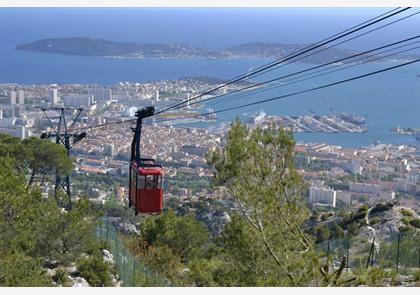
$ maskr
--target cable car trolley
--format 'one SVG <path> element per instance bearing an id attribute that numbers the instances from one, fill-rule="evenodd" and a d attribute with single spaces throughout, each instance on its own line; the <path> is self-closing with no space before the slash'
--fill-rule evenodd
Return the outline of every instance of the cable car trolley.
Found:
<path id="1" fill-rule="evenodd" d="M 139 213 L 150 214 L 160 214 L 163 209 L 163 197 L 162 180 L 163 176 L 162 165 L 156 164 L 154 159 L 145 158 L 141 158 L 140 149 L 140 145 L 142 122 L 143 119 L 154 115 L 154 106 L 150 106 L 145 108 L 138 110 L 135 115 L 137 118 L 136 127 L 131 129 L 134 133 L 131 149 L 131 155 L 129 171 L 129 207 L 134 206 L 136 215 Z"/>

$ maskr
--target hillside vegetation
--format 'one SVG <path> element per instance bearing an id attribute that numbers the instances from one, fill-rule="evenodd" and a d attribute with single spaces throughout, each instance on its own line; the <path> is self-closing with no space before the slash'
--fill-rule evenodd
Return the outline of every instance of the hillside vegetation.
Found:
<path id="1" fill-rule="evenodd" d="M 56 173 L 65 174 L 71 169 L 72 165 L 64 147 L 50 142 L 33 138 L 24 141 L 5 135 L 0 135 L 0 286 L 39 286 L 72 285 L 72 281 L 83 276 L 90 284 L 95 286 L 112 285 L 111 276 L 111 266 L 102 262 L 102 252 L 103 246 L 98 243 L 93 232 L 98 214 L 92 210 L 89 201 L 82 197 L 74 206 L 73 210 L 67 212 L 59 207 L 54 198 L 43 195 L 37 184 L 47 181 Z M 101 277 L 101 279 L 90 280 L 94 277 Z M 90 261 L 97 261 L 93 265 Z"/>

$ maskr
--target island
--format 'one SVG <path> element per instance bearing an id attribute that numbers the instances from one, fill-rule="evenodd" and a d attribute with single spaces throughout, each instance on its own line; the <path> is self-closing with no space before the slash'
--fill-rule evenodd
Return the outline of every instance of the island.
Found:
<path id="1" fill-rule="evenodd" d="M 16 46 L 17 50 L 70 55 L 95 56 L 122 58 L 195 58 L 218 59 L 245 58 L 280 58 L 309 46 L 306 44 L 293 44 L 271 43 L 254 42 L 242 44 L 218 50 L 212 50 L 184 44 L 173 43 L 169 44 L 158 44 L 126 42 L 118 42 L 93 38 L 76 37 L 72 38 L 58 38 L 44 39 Z M 324 50 L 314 55 L 301 60 L 302 62 L 311 63 L 321 63 L 335 59 L 343 58 L 355 53 L 358 51 L 336 48 L 319 48 L 318 51 Z"/>
<path id="2" fill-rule="evenodd" d="M 214 51 L 183 44 L 147 44 L 127 42 L 117 42 L 93 38 L 84 38 L 78 37 L 76 38 L 65 38 L 45 39 L 20 45 L 15 48 L 19 50 L 71 55 L 94 56 L 125 57 L 150 58 L 156 57 L 160 58 L 171 57 L 183 58 L 184 57 L 196 57 L 217 58 L 221 57 L 219 52 Z"/>

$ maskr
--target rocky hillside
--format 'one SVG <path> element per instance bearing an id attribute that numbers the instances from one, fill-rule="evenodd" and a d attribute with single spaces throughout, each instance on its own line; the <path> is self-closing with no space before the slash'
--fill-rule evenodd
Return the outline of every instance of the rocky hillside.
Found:
<path id="1" fill-rule="evenodd" d="M 373 231 L 378 239 L 383 240 L 387 240 L 394 237 L 399 233 L 410 231 L 420 232 L 420 217 L 415 211 L 410 208 L 397 206 L 395 203 L 388 203 L 379 203 L 373 207 L 364 206 L 352 212 L 348 211 L 340 211 L 336 212 L 332 211 L 314 214 L 307 223 L 307 230 L 313 233 L 318 238 L 318 242 L 323 242 L 329 237 L 333 239 L 338 238 L 343 238 L 345 233 L 348 233 L 353 239 L 367 234 L 371 235 Z"/>
<path id="2" fill-rule="evenodd" d="M 335 269 L 339 268 L 342 258 L 348 254 L 348 272 L 357 278 L 352 282 L 352 286 L 364 285 L 369 286 L 420 286 L 420 273 L 418 265 L 420 238 L 420 216 L 410 208 L 398 206 L 394 203 L 380 203 L 372 207 L 364 206 L 352 212 L 344 211 L 333 211 L 321 212 L 313 215 L 307 225 L 307 230 L 315 237 L 318 250 L 330 259 L 330 266 Z"/>
<path id="3" fill-rule="evenodd" d="M 84 254 L 81 259 L 76 262 L 69 263 L 66 265 L 62 265 L 57 261 L 45 261 L 44 266 L 44 270 L 51 279 L 53 286 L 58 287 L 89 287 L 93 286 L 98 287 L 98 286 L 119 287 L 121 286 L 121 281 L 119 280 L 115 270 L 115 262 L 112 254 L 106 249 L 101 249 L 101 256 L 95 257 L 95 255 Z M 101 266 L 105 266 L 102 273 L 93 270 L 91 265 Z"/>

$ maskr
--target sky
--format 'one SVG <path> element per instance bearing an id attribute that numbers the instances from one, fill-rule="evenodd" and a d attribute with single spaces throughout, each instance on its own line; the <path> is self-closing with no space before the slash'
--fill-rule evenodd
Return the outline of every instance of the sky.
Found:
<path id="1" fill-rule="evenodd" d="M 184 43 L 212 49 L 218 49 L 243 43 L 256 41 L 261 42 L 310 43 L 352 26 L 391 9 L 392 8 L 0 8 L 0 48 L 14 47 L 19 44 L 45 38 L 68 37 L 92 37 L 117 41 L 149 43 Z M 392 30 L 385 30 L 377 35 L 379 40 L 413 34 L 420 33 L 420 21 L 418 16 L 394 26 Z M 357 43 L 349 44 L 350 47 L 364 47 L 372 45 L 372 38 L 363 38 Z"/>

